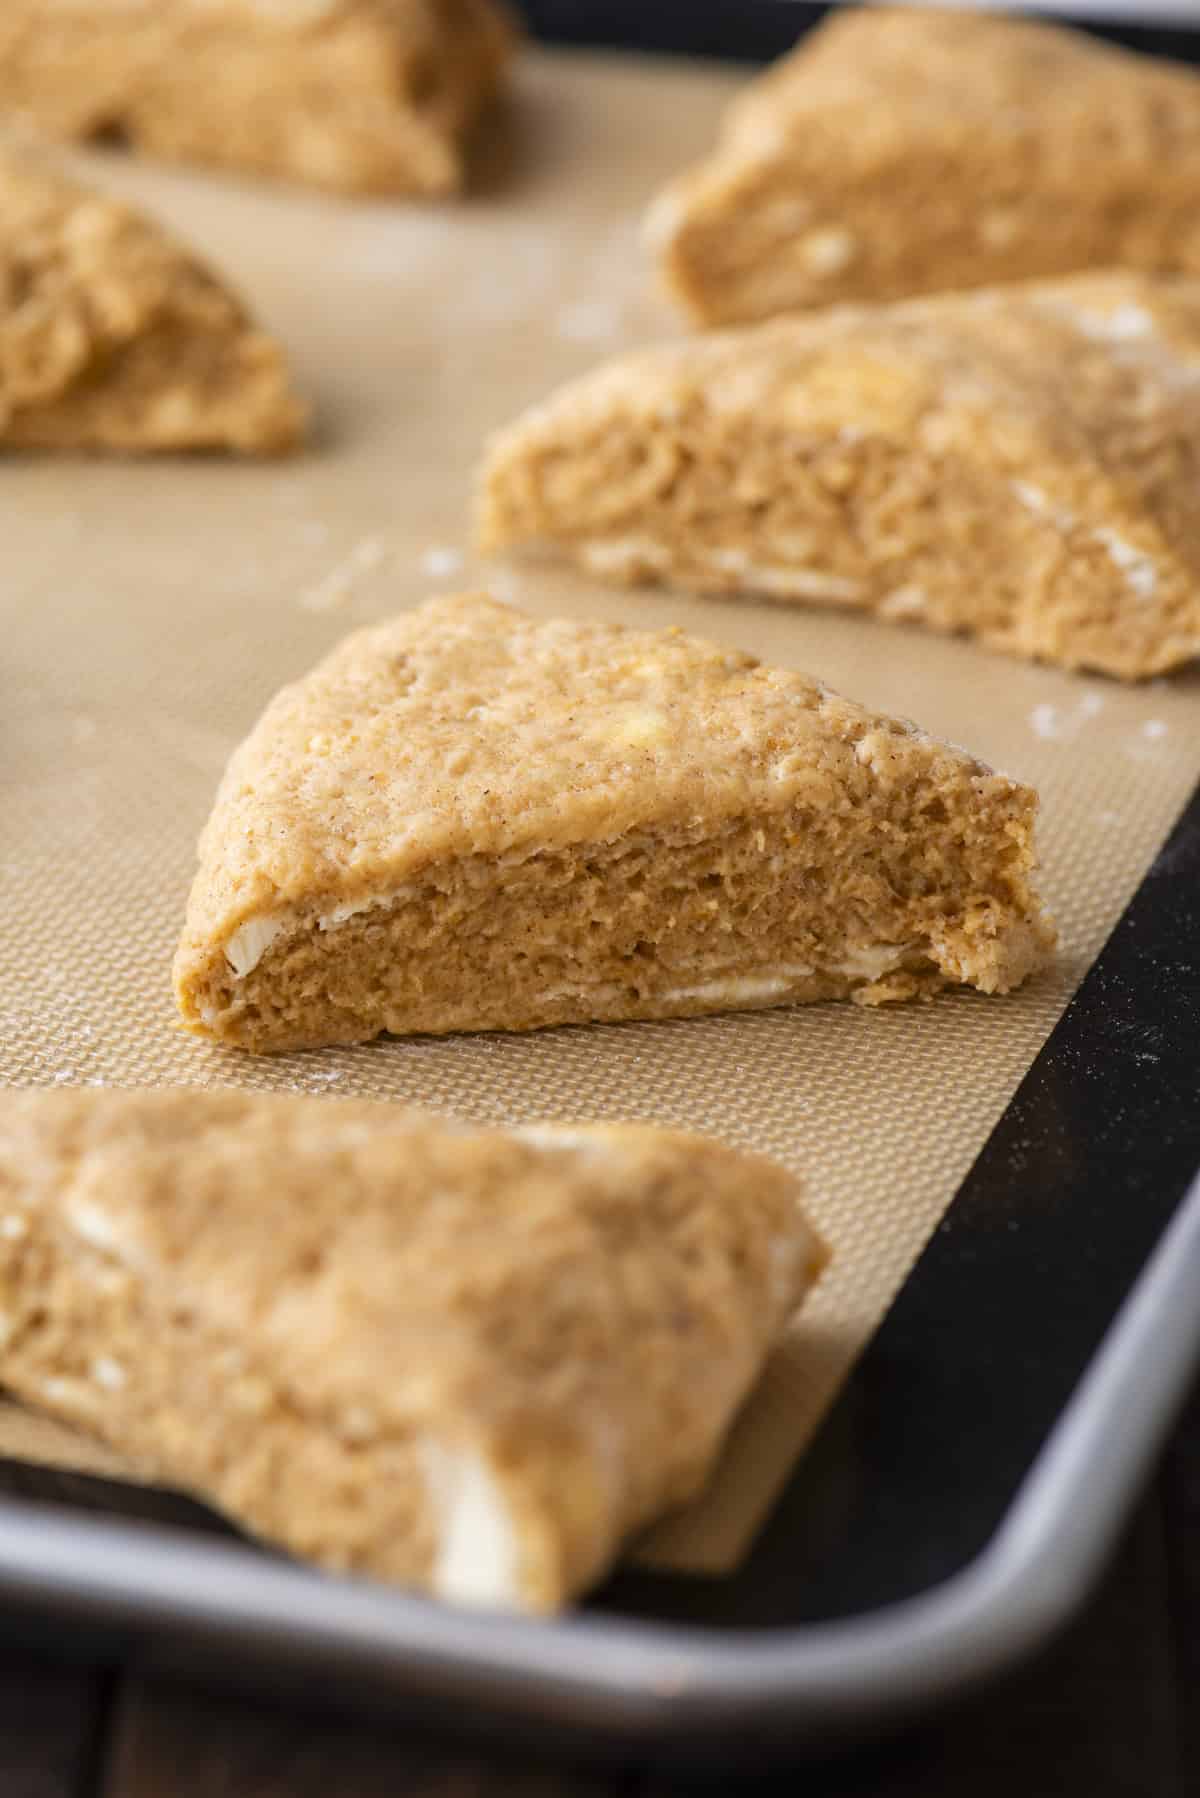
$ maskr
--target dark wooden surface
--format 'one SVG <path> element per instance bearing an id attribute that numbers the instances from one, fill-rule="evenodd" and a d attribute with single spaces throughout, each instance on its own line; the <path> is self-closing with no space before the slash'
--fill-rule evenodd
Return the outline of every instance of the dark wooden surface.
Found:
<path id="1" fill-rule="evenodd" d="M 63 1666 L 11 1648 L 0 1654 L 0 1798 L 352 1798 L 676 1798 L 706 1790 L 766 1798 L 1019 1798 L 1193 1798 L 1200 1793 L 1200 1393 L 1197 1388 L 1106 1580 L 1086 1614 L 1041 1660 L 947 1717 L 933 1719 L 907 1736 L 828 1763 L 784 1766 L 760 1777 L 725 1773 L 706 1784 L 642 1771 L 558 1765 L 500 1750 L 491 1752 L 416 1733 L 341 1721 L 138 1676 L 133 1671 L 96 1672 Z"/>

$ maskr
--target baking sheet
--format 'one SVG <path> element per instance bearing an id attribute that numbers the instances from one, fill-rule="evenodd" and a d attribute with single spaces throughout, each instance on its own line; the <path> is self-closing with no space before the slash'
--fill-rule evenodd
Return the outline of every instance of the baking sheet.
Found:
<path id="1" fill-rule="evenodd" d="M 409 1100 L 484 1121 L 630 1117 L 697 1128 L 772 1154 L 806 1174 L 812 1211 L 836 1250 L 834 1266 L 737 1426 L 715 1483 L 702 1504 L 654 1532 L 645 1550 L 658 1563 L 717 1573 L 733 1565 L 1200 776 L 1200 677 L 1132 689 L 1031 667 L 852 617 L 658 594 L 623 595 L 550 570 L 481 566 L 471 555 L 465 516 L 483 434 L 598 357 L 678 329 L 654 289 L 637 241 L 640 211 L 656 184 L 710 143 L 718 111 L 738 77 L 719 70 L 530 51 L 521 63 L 512 104 L 484 149 L 482 190 L 460 208 L 358 205 L 139 165 L 114 153 L 72 159 L 91 178 L 156 210 L 232 272 L 288 346 L 320 418 L 315 447 L 287 465 L 0 460 L 0 1080 L 16 1084 L 223 1085 Z M 1007 1000 L 958 993 L 917 1008 L 814 1007 L 713 1019 L 561 1030 L 518 1038 L 413 1039 L 260 1061 L 197 1044 L 176 1027 L 168 975 L 199 832 L 226 756 L 274 690 L 310 666 L 341 633 L 429 596 L 487 580 L 495 593 L 537 611 L 676 624 L 816 673 L 865 703 L 912 716 L 1042 790 L 1044 887 L 1064 935 L 1055 969 Z M 119 1464 L 80 1438 L 10 1407 L 0 1410 L 0 1454 L 114 1472 Z"/>
<path id="2" fill-rule="evenodd" d="M 1150 26 L 1160 23 L 1183 26 L 1200 24 L 1200 0 L 1052 0 L 1052 4 L 1045 4 L 1043 0 L 1005 0 L 1005 11 L 1030 11 L 1044 17 L 1048 14 L 1067 20 L 1078 19 L 1091 22 L 1109 21 L 1135 26 Z M 968 10 L 998 10 L 994 0 L 938 0 L 938 4 Z M 928 5 L 930 0 L 900 0 L 901 4 Z"/>

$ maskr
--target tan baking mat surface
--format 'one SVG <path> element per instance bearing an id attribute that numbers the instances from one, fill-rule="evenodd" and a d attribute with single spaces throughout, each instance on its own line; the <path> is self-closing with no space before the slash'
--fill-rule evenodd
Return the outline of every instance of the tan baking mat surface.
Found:
<path id="1" fill-rule="evenodd" d="M 600 355 L 675 328 L 651 291 L 637 241 L 638 213 L 655 183 L 706 143 L 730 78 L 719 72 L 531 54 L 522 68 L 512 120 L 488 156 L 490 192 L 460 210 L 346 205 L 91 157 L 80 164 L 104 183 L 160 209 L 233 272 L 288 344 L 321 415 L 320 446 L 288 466 L 0 461 L 0 1080 L 21 1084 L 225 1084 L 420 1101 L 482 1120 L 624 1116 L 694 1127 L 770 1153 L 807 1173 L 812 1208 L 837 1252 L 832 1272 L 743 1418 L 710 1497 L 652 1540 L 656 1556 L 715 1571 L 737 1558 L 849 1364 L 865 1342 L 1200 775 L 1200 681 L 1131 690 L 1047 672 L 855 619 L 651 595 L 631 599 L 553 574 L 502 571 L 494 590 L 535 608 L 684 625 L 817 673 L 858 699 L 911 716 L 1042 788 L 1045 886 L 1064 933 L 1056 971 L 1009 1000 L 950 995 L 931 1006 L 870 1013 L 846 1006 L 503 1037 L 406 1041 L 265 1061 L 205 1048 L 175 1030 L 168 972 L 199 831 L 226 756 L 276 686 L 307 668 L 342 631 L 481 576 L 465 547 L 464 507 L 482 434 Z M 85 1442 L 8 1408 L 0 1413 L 0 1453 L 111 1468 Z"/>

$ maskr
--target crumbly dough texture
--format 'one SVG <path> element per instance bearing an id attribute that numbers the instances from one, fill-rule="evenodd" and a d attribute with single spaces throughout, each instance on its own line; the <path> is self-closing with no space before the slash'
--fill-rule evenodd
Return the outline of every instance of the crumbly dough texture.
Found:
<path id="1" fill-rule="evenodd" d="M 1161 674 L 1200 656 L 1200 281 L 1115 273 L 862 308 L 843 307 L 644 351 L 605 365 L 526 414 L 495 440 L 484 473 L 479 530 L 486 549 L 548 546 L 606 578 L 629 583 L 662 581 L 705 592 L 864 608 L 882 618 L 975 635 L 996 650 L 1131 679 Z"/>
<path id="2" fill-rule="evenodd" d="M 905 723 L 871 714 L 804 676 L 675 631 L 650 634 L 597 623 L 537 620 L 477 594 L 439 601 L 345 640 L 310 676 L 280 693 L 230 763 L 204 835 L 174 976 L 186 1024 L 223 1042 L 261 1052 L 360 1041 L 385 1031 L 433 1033 L 687 1015 L 835 996 L 876 1004 L 962 982 L 992 993 L 1012 989 L 1039 963 L 1053 937 L 1032 890 L 1034 793 Z"/>
<path id="3" fill-rule="evenodd" d="M 456 191 L 464 180 L 464 140 L 499 83 L 515 34 L 507 11 L 498 0 L 193 0 L 63 0 L 6 0 L 0 11 L 0 104 L 57 138 L 83 140 L 118 135 L 138 149 L 175 160 L 224 165 L 353 193 L 437 195 Z"/>
<path id="4" fill-rule="evenodd" d="M 146 1476 L 204 1497 L 258 1535 L 330 1568 L 381 1577 L 458 1601 L 550 1611 L 601 1576 L 630 1532 L 700 1489 L 735 1412 L 825 1259 L 800 1209 L 798 1182 L 773 1164 L 698 1138 L 649 1128 L 540 1126 L 490 1133 L 388 1105 L 214 1091 L 68 1092 L 0 1094 L 0 1381 L 20 1398 L 107 1439 Z"/>
<path id="5" fill-rule="evenodd" d="M 293 392 L 279 345 L 253 325 L 241 303 L 218 278 L 155 221 L 80 185 L 0 144 L 0 447 L 134 452 L 227 449 L 249 454 L 278 454 L 294 446 L 303 434 L 306 411 Z"/>
<path id="6" fill-rule="evenodd" d="M 843 299 L 886 299 L 1119 265 L 1148 270 L 1200 272 L 1200 77 L 1192 70 L 1118 49 L 1077 31 L 972 11 L 855 6 L 842 9 L 733 101 L 711 157 L 666 187 L 653 204 L 646 225 L 671 289 L 696 320 L 709 325 L 744 322 Z"/>

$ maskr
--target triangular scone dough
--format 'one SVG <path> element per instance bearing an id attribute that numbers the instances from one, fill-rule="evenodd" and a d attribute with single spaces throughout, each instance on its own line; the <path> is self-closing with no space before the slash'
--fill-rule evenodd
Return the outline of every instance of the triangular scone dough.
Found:
<path id="1" fill-rule="evenodd" d="M 241 304 L 211 272 L 155 221 L 0 148 L 0 446 L 142 452 L 224 448 L 250 454 L 277 454 L 295 445 L 303 433 L 305 412 L 292 391 L 283 355 L 273 339 L 254 327 Z"/>
<path id="2" fill-rule="evenodd" d="M 349 192 L 442 194 L 462 185 L 464 139 L 499 82 L 515 35 L 502 0 L 228 0 L 74 0 L 50 7 L 45 0 L 5 0 L 0 12 L 0 103 L 58 138 L 84 140 L 116 133 L 148 154 L 255 171 Z"/>
<path id="3" fill-rule="evenodd" d="M 332 1568 L 377 1575 L 456 1601 L 551 1610 L 601 1576 L 631 1531 L 693 1495 L 706 1478 L 732 1417 L 822 1264 L 825 1252 L 800 1212 L 798 1183 L 777 1166 L 708 1141 L 650 1128 L 540 1126 L 488 1133 L 384 1105 L 216 1092 L 33 1093 L 0 1095 L 0 1381 L 20 1398 L 99 1434 L 149 1477 L 203 1496 L 260 1535 Z"/>
<path id="4" fill-rule="evenodd" d="M 1105 45 L 1083 33 L 965 11 L 854 6 L 839 12 L 732 103 L 715 153 L 660 194 L 647 219 L 647 237 L 660 252 L 669 285 L 697 320 L 710 325 L 745 322 L 837 300 L 894 298 L 1117 265 L 1150 270 L 1200 272 L 1200 79 L 1194 71 Z"/>
<path id="5" fill-rule="evenodd" d="M 841 308 L 625 356 L 567 387 L 496 438 L 485 473 L 480 532 L 486 548 L 551 545 L 599 575 L 625 582 L 663 581 L 698 590 L 860 608 L 884 617 L 972 635 L 1011 653 L 1134 679 L 1161 673 L 1200 655 L 1200 545 L 1195 496 L 1200 457 L 1200 281 L 1112 274 L 863 309 Z"/>
<path id="6" fill-rule="evenodd" d="M 310 676 L 279 694 L 231 761 L 206 830 L 175 970 L 177 997 L 188 1025 L 223 1042 L 263 1052 L 367 1039 L 379 1033 L 528 1028 L 576 1021 L 659 1018 L 850 995 L 875 1003 L 963 982 L 991 992 L 1015 987 L 1039 961 L 1052 936 L 1029 886 L 1035 794 L 906 724 L 867 713 L 808 678 L 677 632 L 649 634 L 596 623 L 542 622 L 478 596 L 441 601 L 345 640 Z"/>

